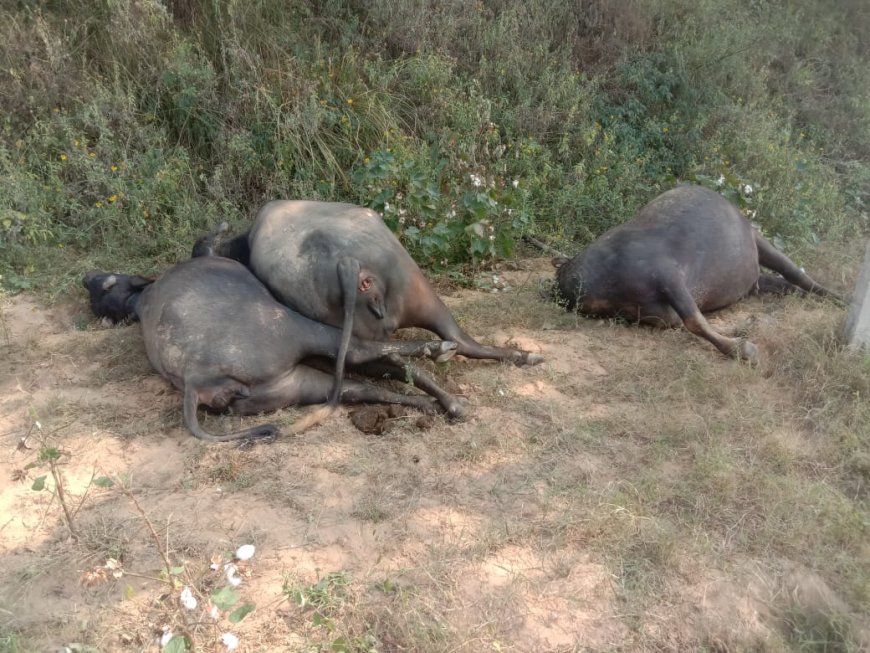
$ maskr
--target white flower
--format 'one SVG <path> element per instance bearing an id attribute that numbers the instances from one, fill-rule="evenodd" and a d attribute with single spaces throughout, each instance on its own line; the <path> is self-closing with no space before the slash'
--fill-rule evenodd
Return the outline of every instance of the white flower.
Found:
<path id="1" fill-rule="evenodd" d="M 513 189 L 514 188 L 518 188 L 519 184 L 519 180 L 518 179 L 514 179 L 512 182 Z"/>
<path id="2" fill-rule="evenodd" d="M 173 633 L 168 627 L 164 627 L 164 631 L 160 638 L 159 642 L 161 647 L 165 647 L 173 637 Z"/>
<path id="3" fill-rule="evenodd" d="M 227 648 L 227 650 L 233 650 L 239 647 L 239 638 L 235 635 L 231 633 L 225 633 L 221 635 L 221 641 Z"/>
<path id="4" fill-rule="evenodd" d="M 216 605 L 211 605 L 209 612 L 210 617 L 214 620 L 218 619 L 220 615 L 220 612 Z"/>
<path id="5" fill-rule="evenodd" d="M 752 195 L 753 191 L 753 187 L 749 184 L 745 184 L 743 187 L 743 192 L 747 197 Z"/>
<path id="6" fill-rule="evenodd" d="M 451 209 L 447 214 L 448 218 L 452 219 L 453 218 L 456 216 L 456 212 L 455 209 Z"/>
<path id="7" fill-rule="evenodd" d="M 717 185 L 719 186 L 722 186 L 725 182 L 725 180 L 724 175 L 720 175 L 720 176 L 717 181 Z"/>
<path id="8" fill-rule="evenodd" d="M 183 607 L 189 610 L 193 610 L 197 608 L 198 602 L 196 598 L 192 593 L 189 587 L 184 587 L 180 595 L 179 599 Z"/>
<path id="9" fill-rule="evenodd" d="M 472 183 L 474 187 L 481 187 L 483 183 L 481 177 L 475 174 L 471 173 L 469 176 Z"/>
<path id="10" fill-rule="evenodd" d="M 404 225 L 406 221 L 405 217 L 403 216 L 399 218 L 399 224 L 400 224 Z"/>
<path id="11" fill-rule="evenodd" d="M 226 578 L 230 585 L 235 587 L 239 586 L 242 582 L 242 578 L 236 574 L 238 570 L 235 564 L 227 563 L 224 567 Z"/>
<path id="12" fill-rule="evenodd" d="M 490 241 L 494 241 L 495 240 L 495 236 L 494 235 L 490 235 L 489 238 Z"/>
<path id="13" fill-rule="evenodd" d="M 388 202 L 385 202 L 384 207 L 384 211 L 385 213 L 390 211 L 392 207 L 391 206 Z"/>
<path id="14" fill-rule="evenodd" d="M 244 561 L 248 560 L 252 558 L 255 552 L 255 546 L 251 544 L 246 544 L 239 547 L 236 552 L 235 556 L 237 560 Z"/>

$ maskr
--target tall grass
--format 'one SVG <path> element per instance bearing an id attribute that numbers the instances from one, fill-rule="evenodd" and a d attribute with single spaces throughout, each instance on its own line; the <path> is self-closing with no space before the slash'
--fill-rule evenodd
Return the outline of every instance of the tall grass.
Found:
<path id="1" fill-rule="evenodd" d="M 825 2 L 631 0 L 579 2 L 500 0 L 475 3 L 383 0 L 307 2 L 184 0 L 19 1 L 0 10 L 0 273 L 6 287 L 47 286 L 75 276 L 83 265 L 125 266 L 148 272 L 184 256 L 196 234 L 224 218 L 241 225 L 268 199 L 301 197 L 362 202 L 381 211 L 415 256 L 430 267 L 444 268 L 511 254 L 519 234 L 533 229 L 569 249 L 579 248 L 679 179 L 710 183 L 727 194 L 746 182 L 755 188 L 751 209 L 770 234 L 799 241 L 866 231 L 870 141 L 870 69 L 867 65 L 870 13 L 861 1 Z"/>

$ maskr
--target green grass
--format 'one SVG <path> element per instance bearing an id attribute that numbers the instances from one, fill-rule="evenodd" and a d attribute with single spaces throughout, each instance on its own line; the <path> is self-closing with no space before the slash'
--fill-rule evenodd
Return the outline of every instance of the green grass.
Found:
<path id="1" fill-rule="evenodd" d="M 270 0 L 227 6 L 199 0 L 162 5 L 76 2 L 22 3 L 2 9 L 0 60 L 0 232 L 2 286 L 14 291 L 32 288 L 58 293 L 71 287 L 88 266 L 154 273 L 187 255 L 196 236 L 224 220 L 242 227 L 264 201 L 280 197 L 354 201 L 379 209 L 422 265 L 440 272 L 511 254 L 520 235 L 531 230 L 572 251 L 633 214 L 639 206 L 680 179 L 711 184 L 740 204 L 772 235 L 795 241 L 854 234 L 867 228 L 866 197 L 870 124 L 867 54 L 863 37 L 870 25 L 860 0 L 823 5 L 805 0 L 782 7 L 766 2 L 645 0 L 565 4 L 551 0 L 454 3 L 447 8 L 384 0 L 361 4 L 334 0 L 314 6 Z M 750 197 L 738 192 L 746 182 L 755 190 Z"/>

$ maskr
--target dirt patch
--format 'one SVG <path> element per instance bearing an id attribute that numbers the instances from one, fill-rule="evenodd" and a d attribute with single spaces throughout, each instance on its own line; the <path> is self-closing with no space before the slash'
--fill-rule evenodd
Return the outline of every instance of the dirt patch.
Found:
<path id="1" fill-rule="evenodd" d="M 846 500 L 820 481 L 814 459 L 819 448 L 799 410 L 801 392 L 781 381 L 779 362 L 754 370 L 737 365 L 684 331 L 657 331 L 568 315 L 538 299 L 538 286 L 553 274 L 546 258 L 497 272 L 499 287 L 450 291 L 446 301 L 469 331 L 486 342 L 519 346 L 544 355 L 547 362 L 532 369 L 458 358 L 431 370 L 469 402 L 469 416 L 457 423 L 382 406 L 346 409 L 303 435 L 243 450 L 230 445 L 204 446 L 182 428 L 178 392 L 148 369 L 137 325 L 107 329 L 86 319 L 82 298 L 51 309 L 24 295 L 4 300 L 0 336 L 0 478 L 0 634 L 15 633 L 37 651 L 77 641 L 102 650 L 154 650 L 163 628 L 176 628 L 177 597 L 160 578 L 164 565 L 154 533 L 197 591 L 202 607 L 227 581 L 224 568 L 239 544 L 256 544 L 256 556 L 240 568 L 239 602 L 255 602 L 257 609 L 236 625 L 222 615 L 213 628 L 197 630 L 198 648 L 222 650 L 213 637 L 228 629 L 241 638 L 243 650 L 303 650 L 347 640 L 357 649 L 440 651 L 686 650 L 691 648 L 780 650 L 796 627 L 847 625 L 850 638 L 863 631 L 860 603 L 839 569 L 866 574 L 866 546 L 854 537 Z M 783 355 L 782 332 L 797 337 L 824 305 L 754 299 L 712 318 L 722 329 L 755 314 L 749 333 L 767 354 Z M 71 538 L 45 465 L 28 467 L 45 447 L 57 449 L 62 473 L 79 536 Z M 812 553 L 814 537 L 821 547 L 839 546 L 850 562 L 805 579 L 826 559 Z M 81 574 L 104 566 L 116 559 L 126 574 L 90 588 L 80 584 Z M 815 511 L 827 521 L 796 544 L 793 534 L 814 526 L 787 520 Z M 139 508 L 117 487 L 98 487 L 91 480 L 104 474 L 123 481 Z M 235 428 L 263 420 L 223 415 L 205 418 Z M 300 411 L 288 408 L 269 418 L 279 425 L 295 421 Z M 45 474 L 48 490 L 30 489 Z"/>

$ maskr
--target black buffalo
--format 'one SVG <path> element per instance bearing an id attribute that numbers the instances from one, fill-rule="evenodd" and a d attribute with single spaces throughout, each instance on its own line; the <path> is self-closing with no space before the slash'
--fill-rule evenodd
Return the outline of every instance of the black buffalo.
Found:
<path id="1" fill-rule="evenodd" d="M 244 265 L 222 257 L 207 257 L 176 264 L 156 281 L 137 276 L 91 272 L 84 279 L 94 314 L 116 320 L 140 320 L 147 355 L 153 367 L 183 392 L 184 422 L 197 438 L 213 441 L 273 437 L 278 431 L 271 423 L 220 436 L 208 433 L 198 424 L 197 409 L 201 405 L 220 411 L 231 405 L 239 414 L 255 414 L 291 405 L 324 403 L 331 394 L 333 378 L 308 362 L 337 357 L 341 340 L 340 330 L 302 316 L 278 302 Z M 348 365 L 373 365 L 374 373 L 405 366 L 400 356 L 429 356 L 438 360 L 451 357 L 457 346 L 451 341 L 411 341 L 379 342 L 352 338 L 347 353 Z M 346 380 L 337 399 L 343 402 L 374 402 L 395 403 L 430 410 L 435 399 L 421 395 L 403 395 L 365 382 Z M 461 414 L 461 404 L 429 380 L 436 396 L 448 414 Z M 294 423 L 295 433 L 325 418 L 335 405 L 331 404 Z"/>
<path id="2" fill-rule="evenodd" d="M 235 239 L 223 241 L 221 231 L 202 237 L 193 248 L 193 256 L 218 255 L 230 257 L 245 263 L 282 303 L 319 322 L 342 328 L 344 341 L 336 362 L 335 377 L 337 389 L 343 374 L 343 354 L 350 334 L 370 340 L 388 340 L 398 328 L 420 327 L 456 343 L 456 353 L 472 358 L 504 360 L 520 365 L 541 363 L 541 355 L 510 348 L 485 345 L 476 341 L 460 327 L 414 261 L 376 212 L 350 204 L 310 201 L 272 201 L 259 210 L 251 230 Z"/>
<path id="3" fill-rule="evenodd" d="M 610 230 L 571 260 L 555 260 L 558 292 L 568 309 L 595 316 L 616 317 L 669 328 L 683 323 L 689 331 L 708 340 L 727 356 L 754 361 L 758 355 L 756 345 L 746 340 L 728 337 L 712 329 L 701 313 L 726 307 L 755 291 L 789 292 L 802 291 L 839 299 L 836 295 L 813 280 L 763 237 L 733 204 L 717 193 L 699 186 L 684 185 L 665 192 L 646 205 L 629 221 Z M 760 266 L 777 272 L 781 275 L 760 275 Z"/>

